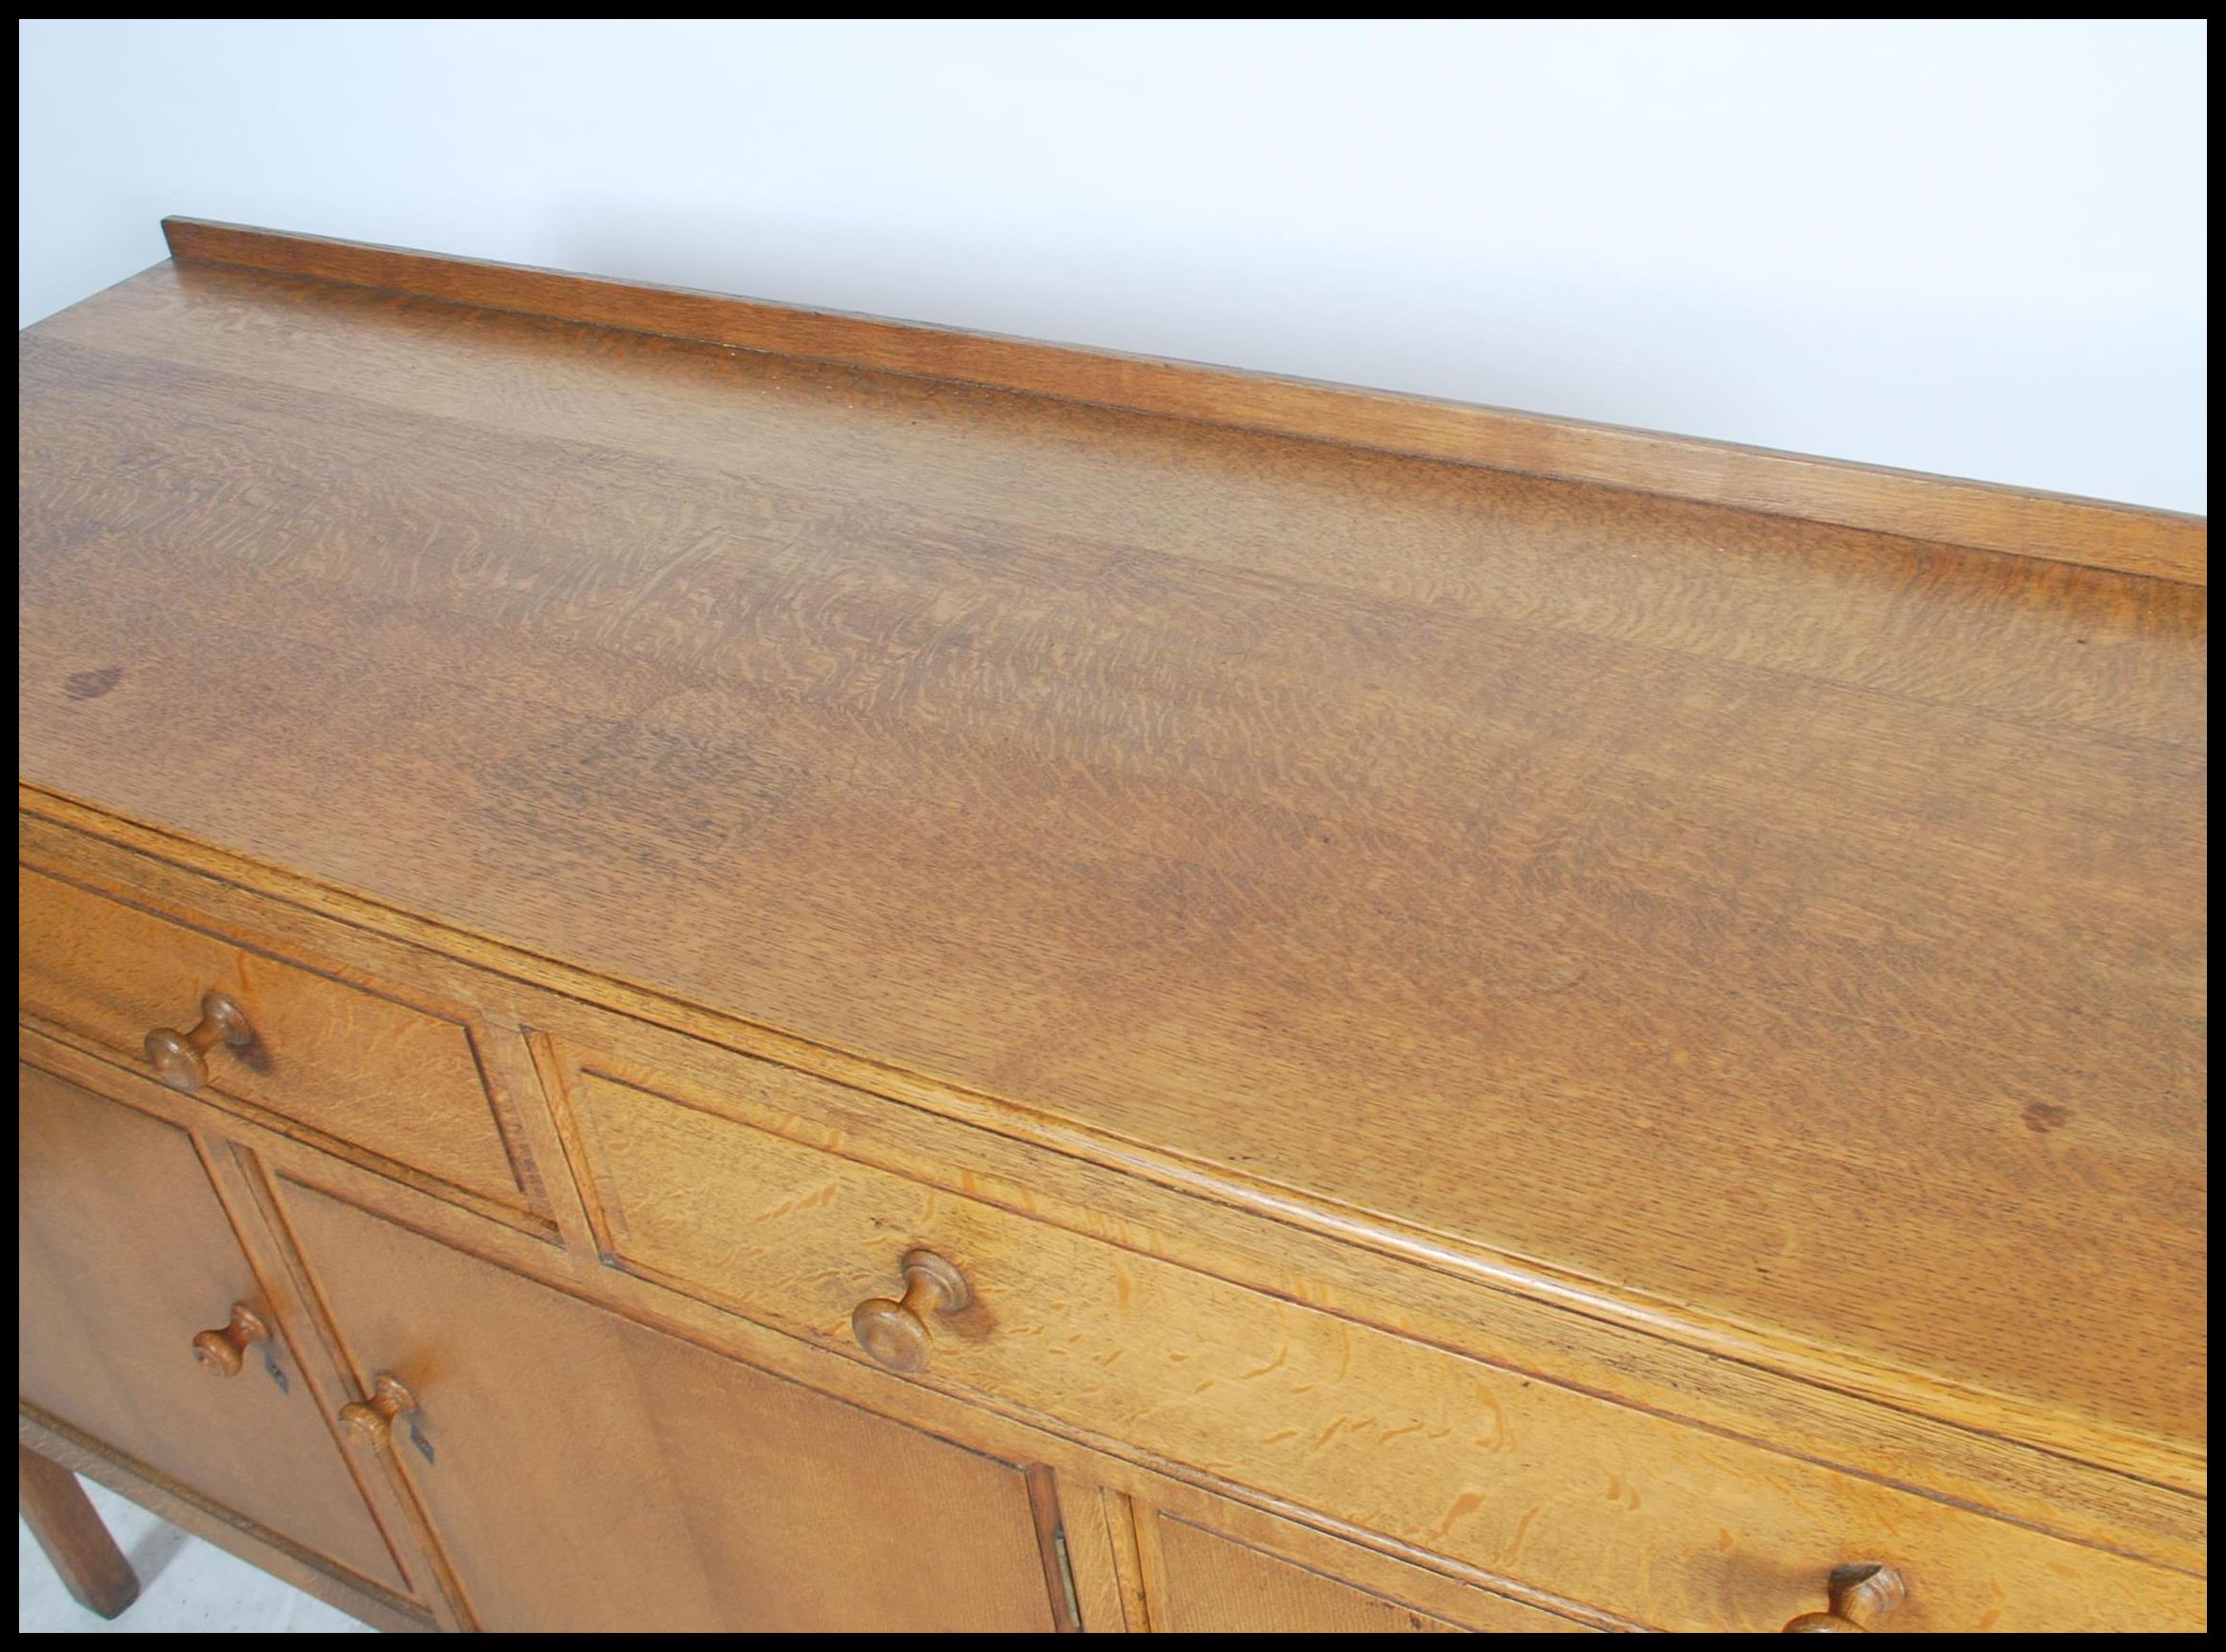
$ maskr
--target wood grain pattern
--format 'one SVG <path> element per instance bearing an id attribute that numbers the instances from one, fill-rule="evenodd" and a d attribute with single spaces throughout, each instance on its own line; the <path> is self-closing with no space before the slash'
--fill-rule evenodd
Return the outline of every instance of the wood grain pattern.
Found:
<path id="1" fill-rule="evenodd" d="M 1837 1627 L 1870 1610 L 1853 1567 L 1907 1579 L 1889 1629 L 2193 1627 L 2204 1618 L 2206 623 L 2199 522 L 1337 390 L 209 226 L 172 225 L 179 259 L 33 329 L 21 343 L 22 1022 L 27 1314 L 111 1328 L 26 1344 L 25 1442 L 68 1439 L 369 1602 L 415 1594 L 444 1627 Z M 394 1570 L 359 1574 L 299 1509 L 261 1525 L 244 1440 L 178 1466 L 172 1430 L 253 1380 L 282 1351 L 325 1461 Z M 133 1369 L 102 1352 L 198 1248 L 246 1270 L 176 1318 L 190 1394 L 71 1424 Z M 152 1262 L 143 1207 L 222 1239 Z M 34 1114 L 128 1123 L 36 1152 Z M 389 1449 L 337 1453 L 338 1413 Z"/>
<path id="2" fill-rule="evenodd" d="M 899 1271 L 905 1284 L 901 1299 L 868 1298 L 852 1310 L 850 1321 L 854 1339 L 868 1355 L 888 1369 L 910 1373 L 927 1369 L 934 1337 L 928 1327 L 936 1317 L 956 1315 L 975 1304 L 970 1284 L 961 1270 L 931 1251 L 914 1250 L 901 1257 Z"/>
<path id="3" fill-rule="evenodd" d="M 206 992 L 219 988 L 236 1001 L 253 1029 L 250 1043 L 236 1050 L 212 1039 L 198 1060 L 208 1086 L 511 1205 L 532 1203 L 498 1121 L 468 1026 L 115 901 L 60 878 L 19 868 L 19 1006 L 96 1038 L 129 1058 L 148 1060 L 143 1045 L 152 1030 L 192 1023 Z"/>
<path id="4" fill-rule="evenodd" d="M 253 1028 L 238 1003 L 228 995 L 212 989 L 202 996 L 197 1018 L 186 1029 L 158 1028 L 147 1034 L 142 1048 L 156 1075 L 172 1088 L 188 1094 L 197 1092 L 209 1081 L 208 1054 L 220 1047 L 252 1052 L 258 1042 Z"/>
<path id="5" fill-rule="evenodd" d="M 349 242 L 176 217 L 163 223 L 173 257 L 396 291 L 470 305 L 698 340 L 783 355 L 983 385 L 1462 463 L 1604 485 L 2020 554 L 2053 558 L 2202 584 L 2207 580 L 2207 524 L 2199 517 L 1723 443 L 1381 392 Z"/>
<path id="6" fill-rule="evenodd" d="M 1115 1171 L 1092 1160 L 1103 1145 L 1045 1121 L 1023 1121 L 911 1076 L 506 951 L 233 857 L 129 826 L 27 790 L 18 843 L 28 865 L 68 866 L 160 911 L 203 912 L 226 929 L 388 978 L 409 977 L 511 1028 L 526 1027 L 556 1117 L 523 1116 L 529 1130 L 552 1124 L 566 1145 L 535 1141 L 539 1162 L 578 1165 L 592 1205 L 591 1160 L 567 1118 L 567 1047 L 625 1053 L 610 1070 L 798 1143 L 837 1150 L 925 1185 L 962 1194 L 1281 1299 L 1295 1300 L 1781 1454 L 1906 1485 L 2035 1527 L 2199 1574 L 2208 1568 L 2203 1501 L 2001 1440 L 1763 1372 L 1714 1354 L 1570 1313 L 1445 1271 L 1452 1258 L 1427 1252 L 1428 1266 L 1395 1261 L 1376 1248 L 1381 1232 L 1353 1223 L 1316 1231 L 1292 1225 L 1303 1210 L 1238 1208 L 1222 1181 L 1203 1199 L 1154 1182 L 1165 1161 L 1131 1152 Z M 571 1237 L 574 1289 L 640 1310 L 627 1281 L 593 1263 L 608 1247 L 608 1221 L 582 1209 L 569 1175 L 551 1183 L 558 1219 Z M 253 1132 L 255 1151 L 328 1186 L 333 1170 L 288 1140 Z M 74 1072 L 75 1052 L 26 1032 L 26 1056 L 57 1071 Z M 369 1178 L 345 1184 L 351 1199 L 380 1208 L 392 1201 Z M 134 1098 L 167 1118 L 173 1098 L 145 1083 Z M 583 1000 L 597 995 L 626 1007 L 620 1016 Z M 437 947 L 476 959 L 477 969 L 450 960 Z M 408 937 L 409 947 L 380 938 L 382 929 Z"/>
<path id="7" fill-rule="evenodd" d="M 194 1356 L 205 1371 L 219 1379 L 236 1378 L 246 1367 L 248 1353 L 254 1344 L 270 1340 L 270 1329 L 262 1315 L 246 1303 L 233 1302 L 226 1324 L 197 1333 L 191 1341 Z"/>
<path id="8" fill-rule="evenodd" d="M 277 1210 L 269 1167 L 253 1151 L 210 1128 L 231 1129 L 231 1116 L 203 1113 L 194 1121 L 195 1140 L 217 1194 L 263 1281 L 267 1297 L 286 1323 L 298 1328 L 293 1349 L 321 1415 L 333 1419 L 355 1391 L 355 1375 L 330 1336 Z M 349 1449 L 347 1439 L 336 1430 L 344 1460 L 410 1581 L 414 1594 L 435 1630 L 454 1633 L 467 1626 L 457 1585 L 417 1505 L 407 1495 L 395 1474 L 373 1455 Z M 312 1154 L 318 1163 L 332 1162 L 323 1154 Z M 437 1208 L 454 1208 L 448 1199 L 439 1199 Z M 379 1178 L 381 1188 L 395 1185 Z"/>
<path id="9" fill-rule="evenodd" d="M 1785 1632 L 1870 1632 L 1897 1612 L 1907 1598 L 1907 1581 L 1893 1567 L 1871 1563 L 1860 1563 L 1835 1568 L 1828 1583 L 1826 1608 L 1798 1616 L 1785 1624 Z"/>
<path id="10" fill-rule="evenodd" d="M 285 1185 L 283 1205 L 359 1370 L 392 1367 L 409 1381 L 422 1407 L 397 1426 L 392 1454 L 432 1516 L 483 1630 L 1049 1630 L 1054 1622 L 1023 1471 L 784 1383 L 486 1264 L 304 1187 Z"/>
<path id="11" fill-rule="evenodd" d="M 1152 1630 L 1142 1556 L 1135 1528 L 1137 1517 L 1131 1497 L 1124 1493 L 1104 1487 L 1101 1492 L 1100 1514 L 1104 1522 L 1120 1591 L 1121 1619 L 1127 1632 L 1143 1633 Z"/>
<path id="12" fill-rule="evenodd" d="M 1153 1550 L 1157 1560 L 1159 1619 L 1169 1633 L 1457 1633 L 1456 1626 L 1344 1581 L 1179 1521 L 1155 1516 Z"/>
<path id="13" fill-rule="evenodd" d="M 1913 1496 L 1704 1436 L 1651 1417 L 1246 1292 L 969 1199 L 908 1183 L 852 1160 L 685 1108 L 587 1069 L 572 1086 L 617 1261 L 836 1348 L 851 1345 L 851 1307 L 916 1246 L 954 1260 L 973 1287 L 973 1305 L 938 1320 L 921 1381 L 948 1382 L 986 1402 L 1042 1414 L 1472 1563 L 1661 1627 L 1773 1629 L 1816 1603 L 1831 1566 L 1878 1545 L 1922 1581 L 1908 1626 L 1937 1630 L 2188 1624 L 2200 1619 L 2201 1581 L 2076 1547 Z"/>
<path id="14" fill-rule="evenodd" d="M 1597 1628 L 1629 1629 L 1631 1622 L 1538 1587 L 1228 1482 L 1193 1466 L 1107 1449 L 1116 1443 L 1039 1419 L 1026 1420 L 887 1374 L 856 1354 L 825 1348 L 607 1266 L 591 1250 L 561 1252 L 443 1199 L 401 1185 L 274 1133 L 248 1129 L 253 1159 L 263 1159 L 281 1184 L 310 1187 L 357 1210 L 381 1211 L 430 1241 L 589 1302 L 701 1347 L 718 1350 L 808 1388 L 1012 1462 L 1048 1463 L 1059 1477 L 1062 1509 L 1078 1508 L 1077 1485 L 1117 1488 L 1253 1542 L 1467 1622 L 1475 1612 L 1450 1606 L 1473 1590 Z M 207 1110 L 148 1078 L 107 1067 L 28 1029 L 21 1037 L 27 1056 L 65 1071 L 94 1068 L 159 1115 Z M 1094 1553 L 1090 1529 L 1074 1521 L 1068 1527 L 1080 1594 L 1102 1604 L 1137 1574 L 1110 1575 L 1119 1564 L 1110 1554 Z M 290 1286 L 313 1296 L 317 1290 L 292 1239 L 278 1239 L 286 1263 L 271 1283 L 280 1311 L 325 1330 L 329 1313 L 286 1307 Z M 290 1231 L 275 1192 L 266 1187 L 254 1199 L 278 1233 Z M 326 1387 L 330 1410 L 360 1390 L 354 1369 Z M 1410 1584 L 1417 1570 L 1453 1593 L 1434 1604 Z M 306 1363 L 316 1364 L 332 1342 L 322 1334 L 302 1349 Z M 219 1158 L 231 1180 L 248 1155 L 234 1151 Z M 383 1473 L 369 1481 L 384 1519 Z M 350 1461 L 374 1467 L 386 1459 L 355 1451 Z M 413 1502 L 395 1525 L 423 1520 Z M 251 1207 L 234 1216 L 253 1224 L 259 1213 Z M 1123 1612 L 1089 1622 L 1129 1621 Z M 336 1360 L 347 1366 L 353 1356 L 339 1347 Z"/>
<path id="15" fill-rule="evenodd" d="M 1144 1496 L 1116 1495 L 1109 1506 L 1127 1530 L 1139 1598 L 1133 1622 L 1162 1631 L 1202 1629 L 1215 1621 L 1269 1631 L 1399 1632 L 1406 1617 L 1420 1616 L 1427 1633 L 1439 1624 L 1485 1632 L 1550 1633 L 1587 1632 L 1604 1625 L 1583 1623 L 1393 1559 L 1230 1501 L 1182 1487 L 1163 1486 Z M 1225 1590 L 1184 1571 L 1181 1554 L 1170 1567 L 1168 1533 L 1177 1526 L 1197 1537 L 1192 1548 L 1207 1565 L 1228 1577 Z M 1295 1611 L 1305 1622 L 1286 1621 Z"/>
<path id="16" fill-rule="evenodd" d="M 121 1456 L 150 1465 L 247 1521 L 281 1534 L 334 1567 L 397 1593 L 407 1587 L 391 1550 L 366 1509 L 288 1349 L 269 1342 L 270 1369 L 257 1364 L 235 1382 L 212 1383 L 194 1360 L 193 1336 L 234 1299 L 261 1300 L 263 1294 L 184 1133 L 29 1066 L 19 1066 L 19 1397 L 43 1413 L 70 1423 Z"/>
<path id="17" fill-rule="evenodd" d="M 295 278 L 201 266 L 159 271 L 34 330 L 25 341 L 25 777 L 602 974 L 893 1063 L 1341 1220 L 1376 1221 L 1535 1287 L 1577 1293 L 1710 1343 L 2184 1486 L 2202 1476 L 2201 835 L 2203 596 L 2190 588 L 1421 460 L 536 320 Z"/>
<path id="18" fill-rule="evenodd" d="M 366 1398 L 344 1404 L 335 1415 L 338 1424 L 354 1439 L 370 1450 L 386 1451 L 394 1445 L 394 1429 L 398 1422 L 414 1430 L 417 1425 L 412 1420 L 421 1408 L 413 1390 L 392 1372 L 381 1371 L 373 1375 L 366 1385 Z"/>
<path id="19" fill-rule="evenodd" d="M 72 1598 L 82 1606 L 103 1618 L 115 1619 L 139 1597 L 139 1581 L 74 1477 L 68 1470 L 35 1453 L 28 1444 L 19 1443 L 19 1514 Z"/>

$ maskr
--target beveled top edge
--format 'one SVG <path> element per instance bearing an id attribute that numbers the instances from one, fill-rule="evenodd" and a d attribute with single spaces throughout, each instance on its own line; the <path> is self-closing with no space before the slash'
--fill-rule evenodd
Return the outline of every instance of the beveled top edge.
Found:
<path id="1" fill-rule="evenodd" d="M 2088 566 L 2207 587 L 2207 518 L 2155 509 L 1450 401 L 594 276 L 174 216 L 162 220 L 172 259 L 390 291 L 481 308 L 1039 395 L 1629 491 L 1993 552 Z"/>

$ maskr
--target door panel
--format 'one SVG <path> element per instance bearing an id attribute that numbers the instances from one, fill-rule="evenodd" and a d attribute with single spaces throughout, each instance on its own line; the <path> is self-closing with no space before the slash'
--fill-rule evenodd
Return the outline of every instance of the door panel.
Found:
<path id="1" fill-rule="evenodd" d="M 194 1335 L 225 1325 L 235 1300 L 271 1320 L 267 1304 L 189 1136 L 171 1125 L 19 1062 L 19 1392 L 25 1400 L 127 1458 L 309 1551 L 392 1590 L 409 1588 L 283 1339 L 250 1344 L 237 1374 L 218 1379 L 195 1361 Z"/>
<path id="2" fill-rule="evenodd" d="M 1160 1542 L 1168 1608 L 1164 1628 L 1178 1632 L 1456 1632 L 1456 1626 L 1289 1561 L 1177 1520 L 1161 1517 Z"/>
<path id="3" fill-rule="evenodd" d="M 1172 1632 L 1328 1633 L 1575 1632 L 1586 1627 L 1571 1620 L 1208 1494 L 1184 1491 L 1170 1507 L 1123 1499 L 1120 1514 L 1133 1520 L 1150 1625 Z"/>
<path id="4" fill-rule="evenodd" d="M 1026 1471 L 752 1369 L 460 1252 L 291 1181 L 280 1188 L 293 1226 L 361 1380 L 391 1370 L 412 1389 L 421 1408 L 395 1425 L 391 1449 L 428 1514 L 484 1630 L 1050 1630 L 1056 1623 Z"/>

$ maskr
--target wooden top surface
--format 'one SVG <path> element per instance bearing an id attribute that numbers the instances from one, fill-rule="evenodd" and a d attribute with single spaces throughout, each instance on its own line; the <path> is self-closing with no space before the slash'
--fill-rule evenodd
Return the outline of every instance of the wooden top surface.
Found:
<path id="1" fill-rule="evenodd" d="M 1090 1132 L 1107 1150 L 1205 1167 L 1234 1199 L 1301 1207 L 1496 1278 L 1754 1360 L 1827 1380 L 2176 1484 L 2200 1485 L 2205 1436 L 2205 594 L 2200 586 L 1270 433 L 511 312 L 299 275 L 190 262 L 158 266 L 22 335 L 22 779 L 636 985 L 882 1059 Z"/>

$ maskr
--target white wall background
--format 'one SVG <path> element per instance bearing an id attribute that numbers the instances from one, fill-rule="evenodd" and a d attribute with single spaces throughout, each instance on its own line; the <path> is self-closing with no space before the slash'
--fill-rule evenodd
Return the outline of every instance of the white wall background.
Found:
<path id="1" fill-rule="evenodd" d="M 230 23 L 35 22 L 22 26 L 21 314 L 26 324 L 163 257 L 156 218 L 180 212 L 1341 380 L 2189 510 L 2205 509 L 2206 30 L 2197 23 L 1596 24 Z"/>

